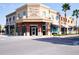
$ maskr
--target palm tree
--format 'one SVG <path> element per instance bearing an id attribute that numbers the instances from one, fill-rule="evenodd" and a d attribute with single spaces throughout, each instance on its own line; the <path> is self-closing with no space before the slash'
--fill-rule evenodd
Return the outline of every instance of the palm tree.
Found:
<path id="1" fill-rule="evenodd" d="M 64 15 L 66 20 L 66 14 L 67 10 L 70 10 L 70 6 L 69 3 L 64 3 L 62 6 L 62 12 L 63 10 L 65 14 Z"/>
<path id="2" fill-rule="evenodd" d="M 66 18 L 66 14 L 67 10 L 70 10 L 70 6 L 69 3 L 64 3 L 62 6 L 62 11 L 64 11 L 65 20 L 64 18 L 65 22 L 64 21 L 65 25 L 67 20 Z M 67 35 L 68 28 L 67 28 L 66 32 L 64 31 Z"/>
<path id="3" fill-rule="evenodd" d="M 77 9 L 76 8 L 73 12 L 72 16 L 75 16 L 76 18 L 76 28 L 77 26 L 77 22 L 79 15 L 79 10 Z M 76 35 L 77 33 L 77 28 L 76 30 Z"/>

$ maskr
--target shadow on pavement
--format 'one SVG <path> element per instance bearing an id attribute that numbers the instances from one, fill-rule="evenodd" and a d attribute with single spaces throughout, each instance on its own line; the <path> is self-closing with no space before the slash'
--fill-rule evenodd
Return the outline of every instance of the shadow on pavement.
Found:
<path id="1" fill-rule="evenodd" d="M 34 40 L 45 42 L 48 42 L 54 44 L 58 44 L 71 45 L 79 45 L 79 37 L 75 37 L 65 38 L 61 38 L 54 37 L 50 38 L 45 38 L 33 39 Z"/>

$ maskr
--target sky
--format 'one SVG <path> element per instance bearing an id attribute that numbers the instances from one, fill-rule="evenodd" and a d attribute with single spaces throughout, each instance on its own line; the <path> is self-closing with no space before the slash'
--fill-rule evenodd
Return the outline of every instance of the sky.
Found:
<path id="1" fill-rule="evenodd" d="M 19 7 L 25 4 L 23 3 L 0 3 L 0 23 L 1 25 L 5 25 L 6 23 L 6 15 L 14 11 Z M 62 10 L 62 6 L 61 8 L 62 4 L 63 3 L 43 3 L 48 6 L 52 9 L 56 10 L 56 11 L 60 12 L 60 13 L 63 17 L 64 13 Z M 78 9 L 79 9 L 79 3 L 70 3 L 70 7 L 71 5 L 70 10 L 67 11 L 67 16 L 72 16 L 72 14 L 73 10 Z M 79 23 L 79 18 L 78 21 Z M 78 25 L 79 25 L 79 24 L 78 23 Z"/>

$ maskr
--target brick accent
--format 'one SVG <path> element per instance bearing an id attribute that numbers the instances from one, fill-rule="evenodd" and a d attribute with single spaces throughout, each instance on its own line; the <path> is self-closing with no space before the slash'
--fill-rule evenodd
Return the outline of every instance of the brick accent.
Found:
<path id="1" fill-rule="evenodd" d="M 17 31 L 22 32 L 22 24 L 20 23 L 18 23 L 18 28 L 19 30 Z"/>
<path id="2" fill-rule="evenodd" d="M 46 29 L 47 35 L 50 35 L 50 23 L 46 23 Z"/>
<path id="3" fill-rule="evenodd" d="M 42 24 L 40 23 L 38 23 L 38 32 L 42 32 Z"/>

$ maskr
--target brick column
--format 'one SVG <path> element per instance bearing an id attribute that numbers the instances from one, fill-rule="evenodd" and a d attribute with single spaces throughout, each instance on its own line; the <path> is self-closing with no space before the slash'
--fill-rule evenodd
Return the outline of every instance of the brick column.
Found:
<path id="1" fill-rule="evenodd" d="M 46 23 L 46 25 L 47 29 L 46 27 L 47 35 L 48 35 L 52 34 L 50 32 L 50 23 Z"/>
<path id="2" fill-rule="evenodd" d="M 27 35 L 28 36 L 30 36 L 30 24 L 28 23 L 26 23 Z"/>
<path id="3" fill-rule="evenodd" d="M 42 27 L 41 29 L 42 26 L 40 22 L 38 25 L 38 36 L 41 36 L 42 34 Z"/>

